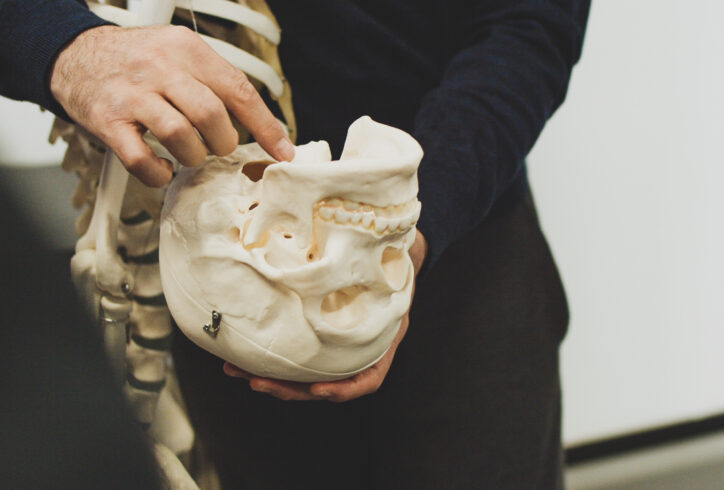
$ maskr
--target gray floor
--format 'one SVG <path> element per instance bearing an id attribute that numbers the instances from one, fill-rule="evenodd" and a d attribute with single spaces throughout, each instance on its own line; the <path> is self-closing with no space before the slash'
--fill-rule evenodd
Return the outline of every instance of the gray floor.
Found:
<path id="1" fill-rule="evenodd" d="M 569 490 L 717 490 L 724 490 L 724 431 L 688 441 L 668 445 L 645 451 L 639 451 L 571 467 L 566 471 L 566 483 Z"/>

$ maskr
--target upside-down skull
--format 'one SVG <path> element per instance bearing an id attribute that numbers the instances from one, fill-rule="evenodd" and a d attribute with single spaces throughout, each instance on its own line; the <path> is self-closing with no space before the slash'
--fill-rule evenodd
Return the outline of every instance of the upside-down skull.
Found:
<path id="1" fill-rule="evenodd" d="M 202 348 L 248 371 L 261 376 L 300 381 L 319 381 L 348 377 L 375 363 L 388 349 L 410 304 L 414 273 L 408 251 L 415 237 L 415 225 L 420 213 L 416 172 L 423 153 L 418 143 L 407 133 L 363 117 L 351 125 L 341 158 L 333 163 L 327 142 L 316 142 L 297 147 L 294 161 L 276 163 L 256 144 L 241 146 L 227 158 L 212 157 L 199 167 L 182 169 L 169 187 L 162 214 L 160 260 L 163 288 L 174 319 L 185 334 Z"/>

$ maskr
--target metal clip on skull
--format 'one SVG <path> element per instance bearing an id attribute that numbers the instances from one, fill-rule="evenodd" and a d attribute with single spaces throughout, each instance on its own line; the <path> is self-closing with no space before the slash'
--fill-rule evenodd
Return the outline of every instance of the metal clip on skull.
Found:
<path id="1" fill-rule="evenodd" d="M 216 311 L 212 311 L 212 321 L 210 324 L 208 323 L 203 326 L 203 330 L 210 336 L 213 338 L 216 338 L 220 329 L 221 314 Z"/>

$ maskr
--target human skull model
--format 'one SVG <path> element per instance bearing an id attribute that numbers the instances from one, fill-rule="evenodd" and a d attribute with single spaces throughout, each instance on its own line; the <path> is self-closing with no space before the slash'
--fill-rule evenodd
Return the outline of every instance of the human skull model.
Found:
<path id="1" fill-rule="evenodd" d="M 346 378 L 374 364 L 388 349 L 410 304 L 414 273 L 408 251 L 415 238 L 415 225 L 420 213 L 416 172 L 423 153 L 418 143 L 407 133 L 363 117 L 351 125 L 340 161 L 332 161 L 327 142 L 316 142 L 297 147 L 294 161 L 276 163 L 256 143 L 242 146 L 226 158 L 212 157 L 199 167 L 181 169 L 169 188 L 163 208 L 160 243 L 161 276 L 168 305 L 180 329 L 199 346 L 245 370 L 260 376 L 307 382 Z"/>

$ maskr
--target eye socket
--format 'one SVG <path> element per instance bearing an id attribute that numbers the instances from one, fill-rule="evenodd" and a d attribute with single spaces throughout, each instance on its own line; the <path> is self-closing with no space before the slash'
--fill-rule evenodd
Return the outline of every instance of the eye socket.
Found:
<path id="1" fill-rule="evenodd" d="M 258 161 L 256 162 L 249 162 L 245 164 L 242 169 L 242 173 L 248 177 L 252 182 L 257 182 L 263 178 L 263 174 L 267 167 L 276 162 L 270 161 Z"/>

